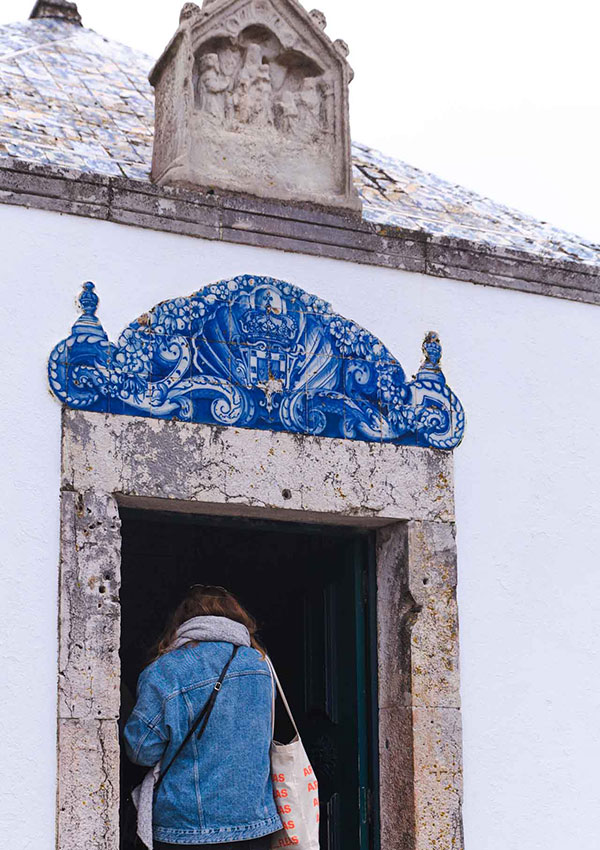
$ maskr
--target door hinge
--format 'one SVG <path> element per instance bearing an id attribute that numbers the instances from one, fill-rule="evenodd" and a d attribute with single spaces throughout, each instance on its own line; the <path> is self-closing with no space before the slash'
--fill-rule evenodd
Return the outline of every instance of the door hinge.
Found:
<path id="1" fill-rule="evenodd" d="M 372 824 L 372 796 L 371 789 L 362 785 L 359 790 L 360 810 L 360 814 L 361 822 L 365 824 Z"/>

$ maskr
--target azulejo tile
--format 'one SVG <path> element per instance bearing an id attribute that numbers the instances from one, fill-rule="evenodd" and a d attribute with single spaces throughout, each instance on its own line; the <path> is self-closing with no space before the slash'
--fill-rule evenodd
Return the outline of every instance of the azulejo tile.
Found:
<path id="1" fill-rule="evenodd" d="M 208 285 L 191 296 L 166 300 L 130 324 L 112 345 L 97 318 L 98 297 L 91 282 L 86 283 L 79 300 L 82 312 L 67 338 L 57 344 L 50 355 L 48 367 L 50 387 L 57 398 L 69 407 L 154 417 L 377 442 L 381 441 L 451 450 L 462 440 L 466 420 L 461 403 L 447 386 L 440 364 L 442 350 L 438 335 L 430 331 L 423 344 L 424 360 L 414 380 L 407 382 L 404 371 L 380 340 L 352 321 L 334 313 L 330 305 L 290 283 L 263 276 L 245 275 Z"/>

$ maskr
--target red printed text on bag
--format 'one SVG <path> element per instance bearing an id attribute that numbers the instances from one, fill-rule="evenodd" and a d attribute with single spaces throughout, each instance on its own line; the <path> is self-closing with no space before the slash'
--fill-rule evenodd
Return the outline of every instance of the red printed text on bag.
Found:
<path id="1" fill-rule="evenodd" d="M 294 845 L 299 845 L 299 840 L 297 836 L 286 836 L 278 839 L 277 847 L 288 847 Z"/>

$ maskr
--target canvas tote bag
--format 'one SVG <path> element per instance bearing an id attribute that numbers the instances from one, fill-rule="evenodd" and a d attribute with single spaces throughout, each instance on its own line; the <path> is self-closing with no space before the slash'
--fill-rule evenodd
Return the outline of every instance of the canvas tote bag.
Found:
<path id="1" fill-rule="evenodd" d="M 318 783 L 304 748 L 290 708 L 276 673 L 268 656 L 267 661 L 273 680 L 272 726 L 274 733 L 275 710 L 275 684 L 295 731 L 295 736 L 289 744 L 281 744 L 273 739 L 271 749 L 271 765 L 275 802 L 283 823 L 283 830 L 273 834 L 270 850 L 280 850 L 287 847 L 294 847 L 298 850 L 319 850 L 319 808 Z"/>

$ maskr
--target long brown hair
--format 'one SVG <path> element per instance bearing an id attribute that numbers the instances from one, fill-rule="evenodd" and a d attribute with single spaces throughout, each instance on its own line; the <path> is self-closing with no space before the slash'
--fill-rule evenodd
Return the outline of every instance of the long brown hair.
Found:
<path id="1" fill-rule="evenodd" d="M 158 642 L 151 651 L 150 660 L 155 660 L 167 652 L 175 639 L 177 630 L 186 620 L 199 616 L 215 616 L 226 617 L 244 625 L 248 630 L 252 647 L 259 651 L 264 658 L 265 650 L 256 637 L 258 626 L 256 621 L 233 594 L 221 586 L 209 585 L 193 585 L 170 617 L 163 633 Z"/>

